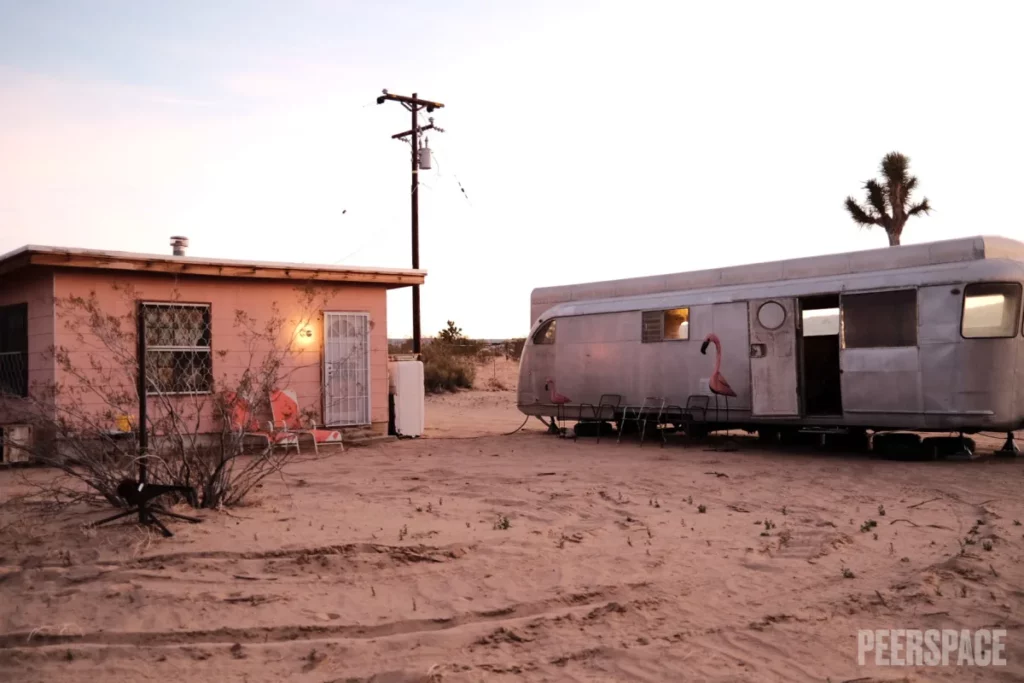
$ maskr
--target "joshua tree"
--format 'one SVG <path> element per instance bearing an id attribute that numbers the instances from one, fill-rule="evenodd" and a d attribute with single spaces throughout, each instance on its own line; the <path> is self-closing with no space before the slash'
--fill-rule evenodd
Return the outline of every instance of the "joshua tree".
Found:
<path id="1" fill-rule="evenodd" d="M 449 320 L 447 323 L 447 328 L 440 331 L 438 336 L 442 341 L 450 343 L 456 343 L 465 339 L 462 329 L 455 325 L 454 321 Z"/>
<path id="2" fill-rule="evenodd" d="M 883 158 L 880 168 L 882 176 L 881 182 L 873 179 L 865 183 L 867 203 L 863 208 L 850 196 L 845 201 L 845 206 L 855 222 L 865 226 L 877 225 L 883 228 L 888 236 L 890 246 L 899 246 L 904 225 L 910 217 L 922 213 L 927 214 L 931 209 L 927 197 L 915 205 L 910 205 L 910 196 L 918 182 L 916 177 L 909 175 L 909 158 L 897 152 L 891 152 Z"/>

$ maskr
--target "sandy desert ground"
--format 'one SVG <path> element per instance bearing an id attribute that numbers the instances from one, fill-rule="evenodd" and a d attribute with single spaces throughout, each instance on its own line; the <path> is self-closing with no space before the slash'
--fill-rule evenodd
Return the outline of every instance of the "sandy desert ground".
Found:
<path id="1" fill-rule="evenodd" d="M 1024 499 L 1021 494 L 1024 459 L 984 459 L 972 462 L 897 462 L 847 454 L 760 449 L 747 437 L 667 445 L 563 440 L 546 434 L 536 420 L 507 437 L 522 421 L 511 392 L 475 391 L 429 398 L 426 437 L 352 449 L 291 466 L 284 476 L 268 480 L 250 505 L 227 512 L 204 511 L 199 525 L 174 524 L 175 538 L 164 539 L 130 524 L 85 531 L 83 523 L 104 513 L 70 510 L 52 519 L 15 504 L 0 508 L 0 681 L 519 681 L 1016 681 L 1024 679 L 1024 557 Z M 856 632 L 863 628 L 982 628 L 1007 628 L 1007 666 L 996 668 L 881 668 L 856 664 Z M 9 499 L 43 471 L 0 471 L 0 494 Z"/>

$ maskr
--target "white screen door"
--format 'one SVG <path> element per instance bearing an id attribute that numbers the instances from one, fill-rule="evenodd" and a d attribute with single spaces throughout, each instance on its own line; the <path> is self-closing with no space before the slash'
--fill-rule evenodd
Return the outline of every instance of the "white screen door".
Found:
<path id="1" fill-rule="evenodd" d="M 331 426 L 364 425 L 370 424 L 370 358 L 369 313 L 358 313 L 324 312 L 324 350 L 325 424 Z"/>
<path id="2" fill-rule="evenodd" d="M 752 398 L 752 414 L 756 416 L 798 416 L 800 412 L 798 385 L 797 324 L 797 309 L 796 300 L 792 298 L 769 299 L 749 301 L 750 359 Z"/>

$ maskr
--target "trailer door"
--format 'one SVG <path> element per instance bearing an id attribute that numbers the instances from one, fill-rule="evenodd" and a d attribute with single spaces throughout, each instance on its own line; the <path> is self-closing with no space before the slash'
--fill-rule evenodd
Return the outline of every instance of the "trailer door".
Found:
<path id="1" fill-rule="evenodd" d="M 797 346 L 798 330 L 797 301 L 793 298 L 778 298 L 749 301 L 748 306 L 750 337 L 750 354 L 752 409 L 752 416 L 781 417 L 800 416 L 798 383 L 798 359 Z"/>

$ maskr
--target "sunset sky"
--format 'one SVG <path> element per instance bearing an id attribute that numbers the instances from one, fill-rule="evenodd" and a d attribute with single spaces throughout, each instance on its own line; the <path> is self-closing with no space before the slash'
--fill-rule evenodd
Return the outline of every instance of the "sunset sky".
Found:
<path id="1" fill-rule="evenodd" d="M 410 267 L 408 149 L 389 135 L 409 128 L 409 114 L 398 104 L 375 105 L 382 88 L 445 102 L 435 119 L 448 132 L 428 136 L 437 157 L 421 191 L 421 264 L 429 272 L 423 292 L 423 333 L 434 334 L 450 318 L 475 337 L 524 336 L 528 327 L 530 290 L 538 286 L 678 271 L 884 246 L 885 234 L 856 228 L 842 207 L 892 149 L 906 153 L 935 212 L 907 224 L 905 244 L 986 233 L 1024 239 L 1024 223 L 1015 204 L 1024 183 L 1024 102 L 1019 85 L 1024 56 L 1024 6 L 1014 2 L 711 2 L 532 0 L 509 2 L 148 1 L 0 1 L 0 253 L 29 243 L 170 254 L 169 235 L 187 235 L 192 256 Z M 404 289 L 389 294 L 389 337 L 411 333 L 410 294 Z"/>

